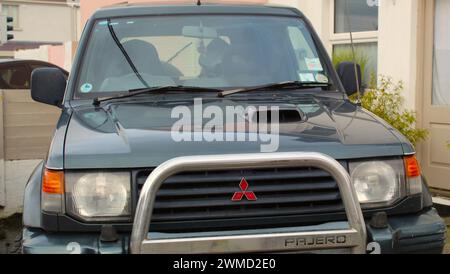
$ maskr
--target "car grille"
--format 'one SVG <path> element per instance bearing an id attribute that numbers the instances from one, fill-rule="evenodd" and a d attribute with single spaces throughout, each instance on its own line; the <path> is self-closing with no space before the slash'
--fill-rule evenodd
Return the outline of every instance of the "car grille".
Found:
<path id="1" fill-rule="evenodd" d="M 289 227 L 303 225 L 307 222 L 316 224 L 329 221 L 329 213 L 343 212 L 344 210 L 337 183 L 327 172 L 314 168 L 291 168 L 287 169 L 272 169 L 248 170 L 195 172 L 183 173 L 168 178 L 157 193 L 150 231 L 200 231 L 242 229 L 253 229 L 267 227 Z M 234 193 L 241 191 L 239 184 L 242 178 L 245 178 L 249 185 L 248 191 L 253 191 L 257 197 L 257 201 L 249 201 L 244 197 L 241 201 L 235 202 L 231 200 Z M 136 183 L 137 197 L 151 170 L 140 170 L 133 175 Z"/>

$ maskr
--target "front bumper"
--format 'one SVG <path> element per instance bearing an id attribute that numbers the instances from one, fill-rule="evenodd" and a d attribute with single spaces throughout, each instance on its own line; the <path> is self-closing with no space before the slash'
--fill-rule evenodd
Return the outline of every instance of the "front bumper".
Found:
<path id="1" fill-rule="evenodd" d="M 389 226 L 385 229 L 375 229 L 367 224 L 367 243 L 369 243 L 368 253 L 372 253 L 376 248 L 372 243 L 376 242 L 379 245 L 381 254 L 402 253 L 442 253 L 445 244 L 447 228 L 445 222 L 440 218 L 435 209 L 430 209 L 418 214 L 394 216 L 389 217 Z M 61 253 L 68 254 L 125 254 L 129 253 L 130 234 L 120 234 L 118 242 L 110 243 L 100 242 L 100 233 L 47 233 L 39 229 L 25 228 L 23 232 L 23 253 L 28 254 L 57 254 Z M 328 223 L 320 226 L 296 228 L 303 231 L 345 229 L 347 223 L 337 222 L 335 223 Z M 240 234 L 271 233 L 267 230 L 258 231 L 240 231 L 226 232 L 229 234 Z M 176 239 L 177 235 L 156 233 L 151 235 L 153 239 L 172 237 Z M 191 237 L 198 237 L 205 236 L 205 233 L 190 234 Z M 185 237 L 188 235 L 178 235 L 178 237 Z M 272 231 L 279 232 L 280 228 Z"/>

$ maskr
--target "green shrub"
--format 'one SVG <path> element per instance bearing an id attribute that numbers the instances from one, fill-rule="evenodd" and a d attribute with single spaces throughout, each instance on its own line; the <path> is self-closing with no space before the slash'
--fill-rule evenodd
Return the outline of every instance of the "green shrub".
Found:
<path id="1" fill-rule="evenodd" d="M 394 83 L 391 77 L 380 76 L 377 84 L 376 77 L 372 77 L 369 88 L 362 97 L 361 100 L 362 106 L 373 113 L 386 121 L 409 139 L 411 143 L 415 145 L 419 142 L 425 140 L 428 136 L 428 131 L 424 129 L 416 128 L 417 117 L 415 112 L 403 108 L 404 99 L 401 94 L 404 88 L 403 83 L 402 82 Z M 354 95 L 352 100 L 355 100 Z"/>

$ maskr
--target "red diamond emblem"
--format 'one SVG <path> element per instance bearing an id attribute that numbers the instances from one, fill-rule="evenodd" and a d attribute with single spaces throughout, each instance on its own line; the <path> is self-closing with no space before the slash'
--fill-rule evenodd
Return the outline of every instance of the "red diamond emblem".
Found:
<path id="1" fill-rule="evenodd" d="M 241 201 L 244 197 L 249 201 L 255 201 L 258 199 L 253 191 L 247 191 L 249 187 L 249 185 L 245 178 L 242 178 L 242 179 L 239 185 L 241 191 L 237 192 L 235 192 L 231 200 L 234 202 Z"/>

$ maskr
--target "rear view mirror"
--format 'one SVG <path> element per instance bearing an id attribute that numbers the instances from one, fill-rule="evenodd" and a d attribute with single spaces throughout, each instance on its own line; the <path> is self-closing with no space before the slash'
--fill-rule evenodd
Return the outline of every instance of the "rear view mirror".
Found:
<path id="1" fill-rule="evenodd" d="M 183 36 L 196 38 L 205 39 L 214 39 L 218 37 L 218 34 L 216 30 L 212 28 L 195 26 L 187 26 L 183 27 L 182 32 Z"/>
<path id="2" fill-rule="evenodd" d="M 354 94 L 358 91 L 358 84 L 359 82 L 359 89 L 363 88 L 362 87 L 362 82 L 361 69 L 360 65 L 356 64 L 357 68 L 357 78 L 356 78 L 355 71 L 355 67 L 354 63 L 350 62 L 343 62 L 339 64 L 337 68 L 337 72 L 346 92 L 347 95 L 350 96 Z M 358 79 L 357 83 L 356 79 Z"/>
<path id="3" fill-rule="evenodd" d="M 31 77 L 31 93 L 32 99 L 38 102 L 51 105 L 60 107 L 63 100 L 66 87 L 66 77 L 62 71 L 58 68 L 38 68 L 33 71 Z"/>

